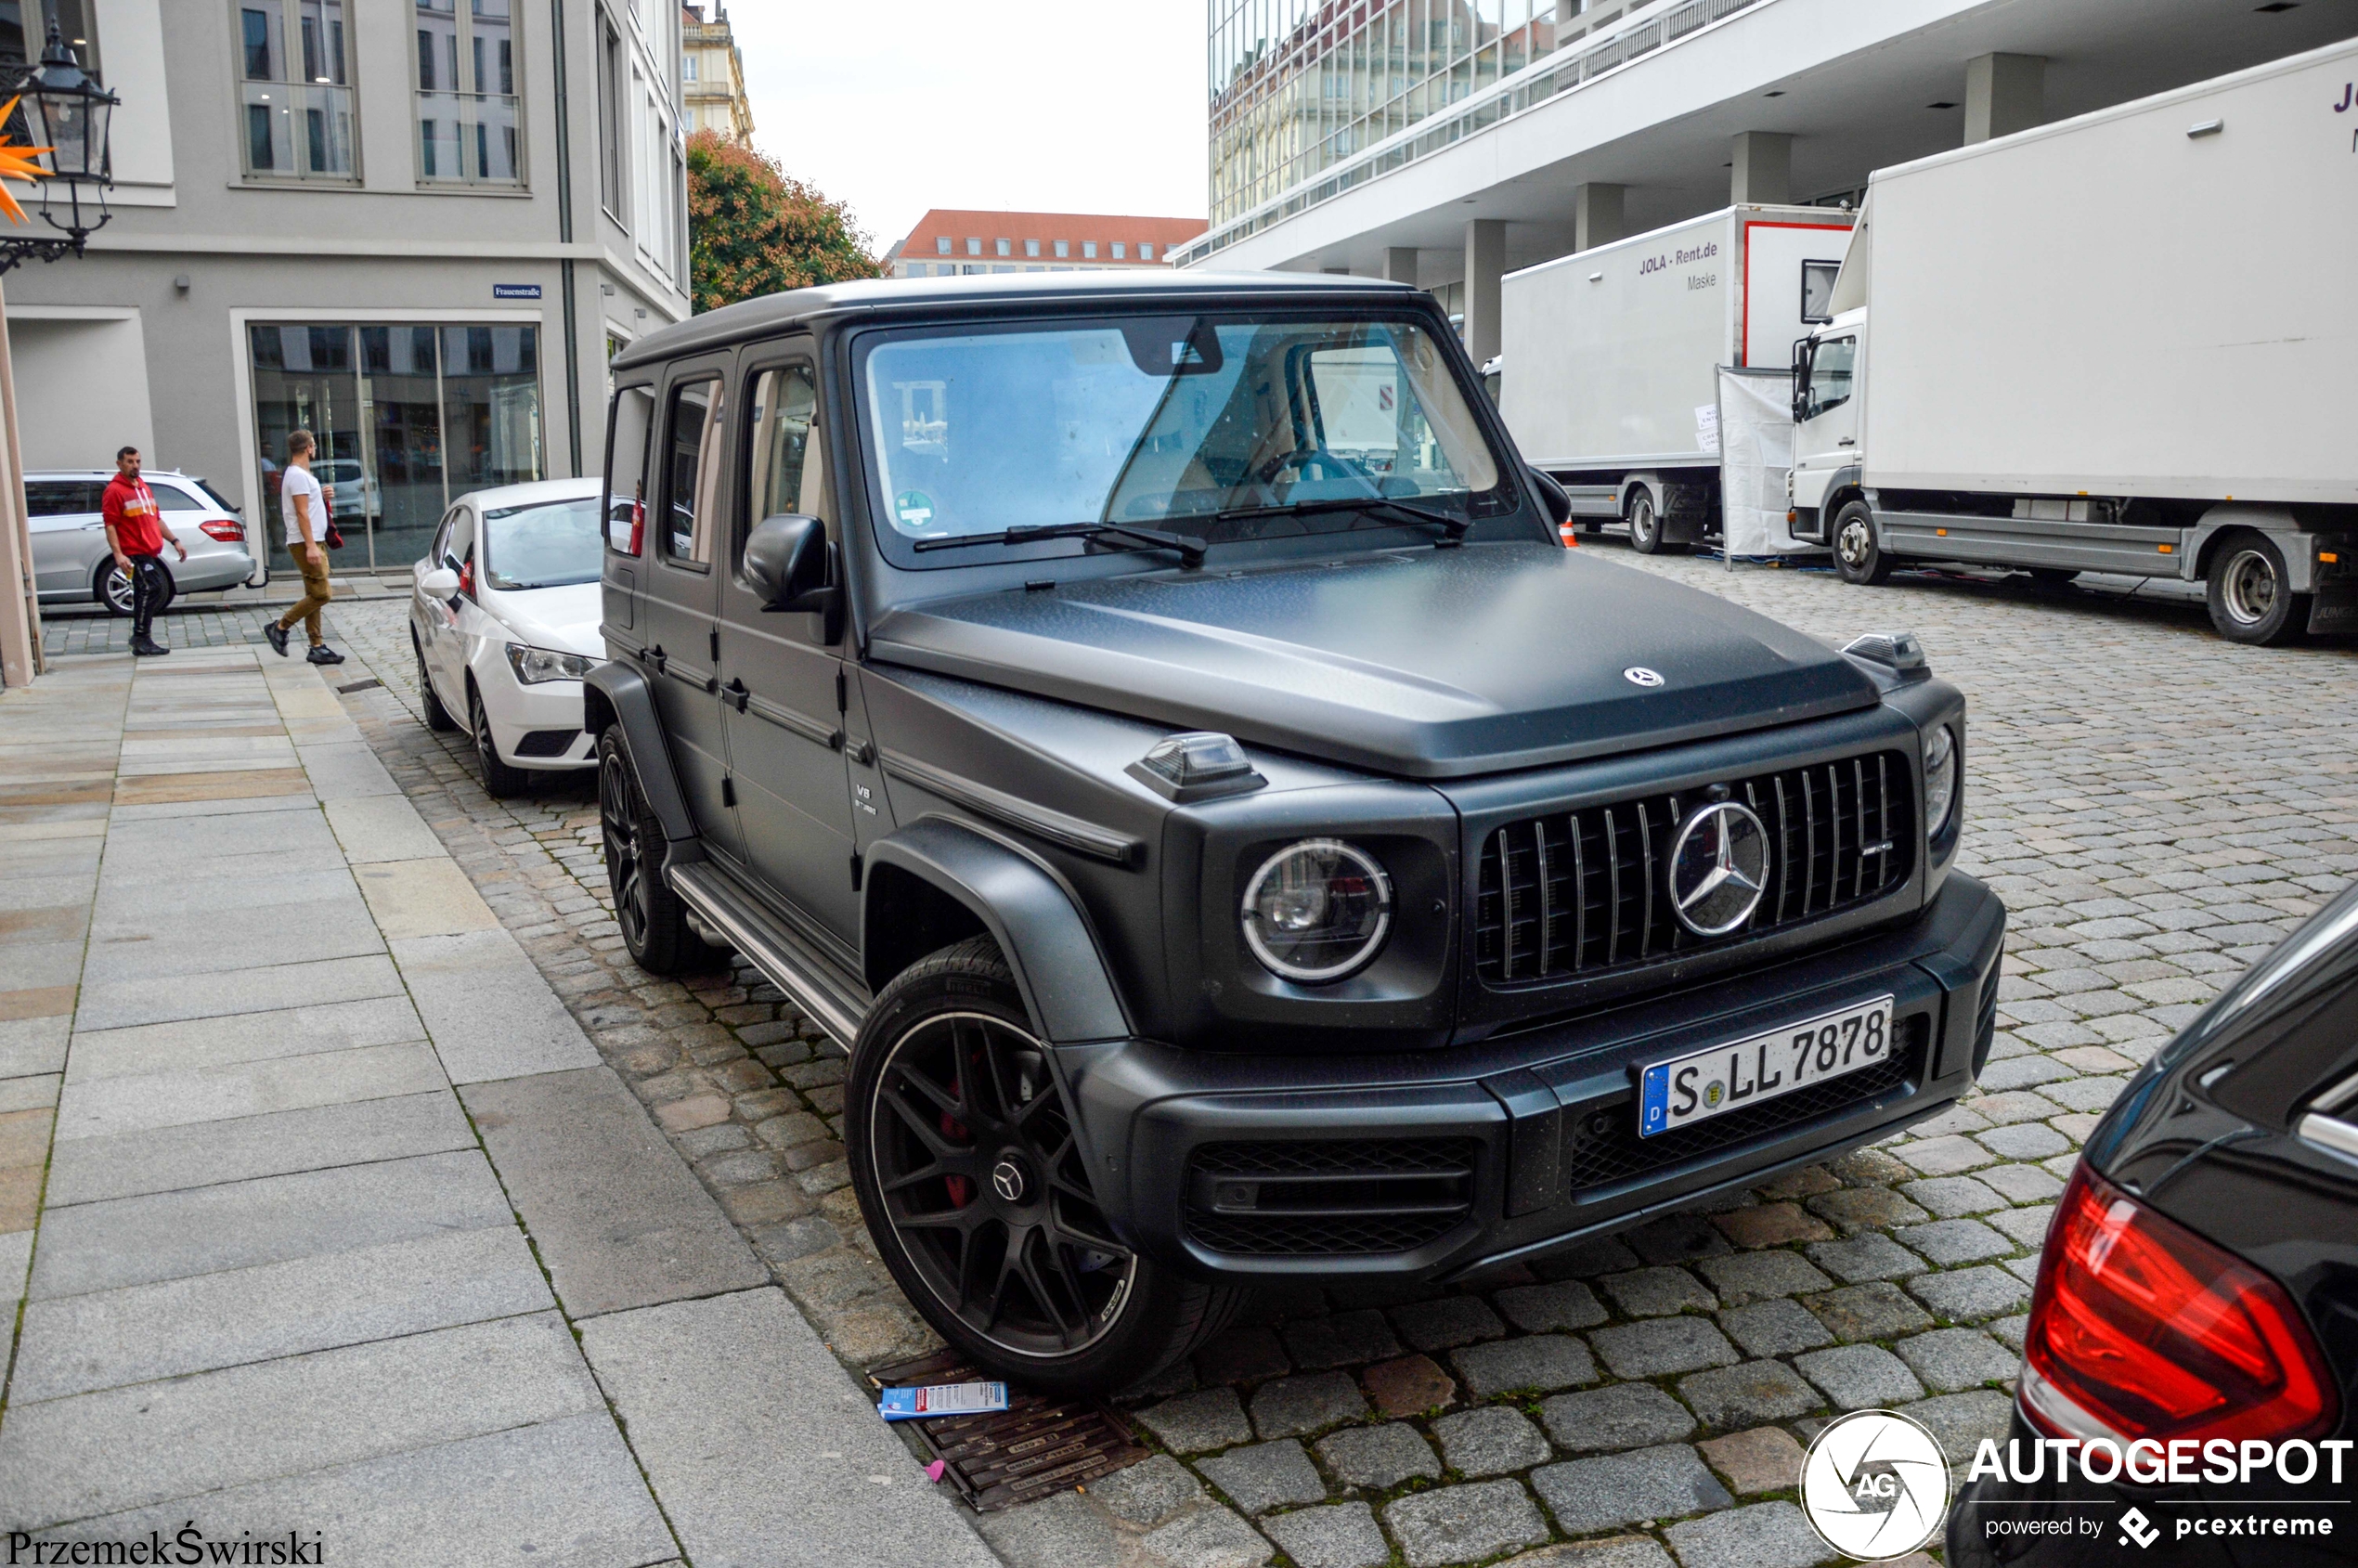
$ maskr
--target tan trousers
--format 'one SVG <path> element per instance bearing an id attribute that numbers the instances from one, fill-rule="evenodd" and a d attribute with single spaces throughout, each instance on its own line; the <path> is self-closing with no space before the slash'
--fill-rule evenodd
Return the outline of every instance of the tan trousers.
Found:
<path id="1" fill-rule="evenodd" d="M 319 559 L 314 561 L 297 545 L 295 552 L 305 591 L 304 596 L 287 611 L 279 623 L 282 629 L 291 630 L 298 619 L 304 623 L 310 646 L 320 647 L 324 642 L 320 610 L 332 600 L 324 546 L 318 549 Z"/>

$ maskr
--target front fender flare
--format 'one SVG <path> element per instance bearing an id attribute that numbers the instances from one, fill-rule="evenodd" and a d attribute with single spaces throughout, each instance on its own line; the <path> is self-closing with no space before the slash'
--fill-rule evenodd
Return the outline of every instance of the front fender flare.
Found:
<path id="1" fill-rule="evenodd" d="M 874 956 L 891 948 L 879 930 L 878 870 L 900 870 L 963 906 L 985 927 L 1008 963 L 1028 1010 L 1048 1042 L 1057 1044 L 1125 1038 L 1132 1032 L 1130 1020 L 1089 924 L 1065 884 L 1047 867 L 1017 848 L 964 823 L 940 816 L 925 816 L 870 846 L 864 857 L 866 870 L 862 916 L 862 952 Z M 881 990 L 890 975 L 868 975 L 872 990 Z"/>
<path id="2" fill-rule="evenodd" d="M 584 725 L 596 734 L 610 727 L 620 730 L 623 746 L 636 774 L 643 796 L 661 824 L 667 841 L 676 844 L 697 838 L 697 831 L 680 787 L 649 684 L 641 672 L 614 659 L 594 667 L 584 679 Z"/>

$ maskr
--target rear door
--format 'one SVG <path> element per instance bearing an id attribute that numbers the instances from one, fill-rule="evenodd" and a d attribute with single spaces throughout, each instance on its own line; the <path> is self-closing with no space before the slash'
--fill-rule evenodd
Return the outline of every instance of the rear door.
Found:
<path id="1" fill-rule="evenodd" d="M 741 860 L 741 843 L 728 789 L 728 761 L 717 670 L 719 654 L 717 566 L 726 552 L 724 508 L 730 403 L 727 380 L 732 356 L 722 353 L 674 366 L 664 386 L 656 432 L 654 481 L 645 517 L 646 546 L 640 611 L 641 663 L 649 679 L 687 805 L 708 845 Z"/>
<path id="2" fill-rule="evenodd" d="M 767 516 L 797 512 L 826 522 L 832 553 L 840 554 L 817 436 L 816 376 L 807 343 L 748 352 L 739 381 L 742 438 L 735 527 L 720 588 L 723 714 L 746 859 L 766 891 L 852 951 L 859 915 L 851 810 L 843 751 L 842 652 L 822 615 L 768 613 L 737 567 L 750 525 Z"/>
<path id="3" fill-rule="evenodd" d="M 104 484 L 80 480 L 32 480 L 25 484 L 36 591 L 44 595 L 90 592 L 97 564 L 107 553 L 99 508 Z"/>
<path id="4" fill-rule="evenodd" d="M 430 616 L 434 633 L 425 645 L 428 663 L 446 706 L 463 722 L 471 722 L 467 684 L 466 616 L 470 604 L 477 525 L 472 509 L 462 503 L 452 507 L 441 531 L 437 564 L 460 577 L 460 588 L 450 600 L 433 607 L 440 613 Z"/>

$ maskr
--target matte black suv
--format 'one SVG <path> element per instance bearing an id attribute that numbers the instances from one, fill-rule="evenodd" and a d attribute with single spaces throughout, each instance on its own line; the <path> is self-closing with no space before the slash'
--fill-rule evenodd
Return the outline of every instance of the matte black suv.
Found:
<path id="1" fill-rule="evenodd" d="M 880 1252 L 919 1309 L 958 1349 L 1041 1387 L 1101 1388 L 1140 1377 L 1218 1328 L 1246 1284 L 1284 1276 L 1450 1276 L 1638 1222 L 1898 1131 L 1963 1091 L 1989 1044 L 2004 911 L 1986 887 L 1956 872 L 1964 706 L 1903 635 L 1833 649 L 1710 596 L 1562 546 L 1563 495 L 1522 464 L 1432 297 L 1345 278 L 1049 275 L 817 288 L 745 303 L 650 335 L 614 361 L 603 631 L 614 658 L 590 679 L 609 871 L 629 951 L 656 974 L 738 949 L 850 1051 L 843 1129 L 858 1194 Z"/>

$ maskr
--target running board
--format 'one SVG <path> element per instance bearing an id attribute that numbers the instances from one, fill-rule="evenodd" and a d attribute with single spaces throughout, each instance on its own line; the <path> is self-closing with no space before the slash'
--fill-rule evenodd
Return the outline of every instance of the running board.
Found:
<path id="1" fill-rule="evenodd" d="M 769 913 L 726 872 L 707 861 L 679 865 L 668 873 L 672 888 L 702 920 L 722 935 L 792 1001 L 802 1014 L 816 1022 L 849 1054 L 872 999 L 839 965 Z"/>

